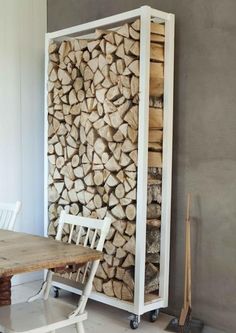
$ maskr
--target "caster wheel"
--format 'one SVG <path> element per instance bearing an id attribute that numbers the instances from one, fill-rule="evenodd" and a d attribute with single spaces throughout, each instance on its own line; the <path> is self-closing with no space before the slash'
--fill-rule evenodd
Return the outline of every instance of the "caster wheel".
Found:
<path id="1" fill-rule="evenodd" d="M 137 329 L 139 325 L 139 323 L 137 319 L 136 318 L 131 320 L 130 321 L 130 325 L 131 329 Z"/>
<path id="2" fill-rule="evenodd" d="M 152 310 L 151 312 L 150 310 L 149 317 L 150 322 L 155 322 L 157 320 L 159 312 L 159 310 Z"/>
<path id="3" fill-rule="evenodd" d="M 55 287 L 53 288 L 54 292 L 54 298 L 58 298 L 59 296 L 59 288 Z"/>

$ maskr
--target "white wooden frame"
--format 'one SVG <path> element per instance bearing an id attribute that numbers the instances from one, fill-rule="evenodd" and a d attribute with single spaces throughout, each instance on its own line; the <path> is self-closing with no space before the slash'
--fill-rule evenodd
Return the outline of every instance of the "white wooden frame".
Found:
<path id="1" fill-rule="evenodd" d="M 14 230 L 16 219 L 18 214 L 19 214 L 21 207 L 21 203 L 20 201 L 16 201 L 16 203 L 1 203 L 0 201 L 0 228 L 6 229 L 9 230 Z"/>
<path id="2" fill-rule="evenodd" d="M 173 83 L 174 61 L 174 15 L 150 8 L 149 6 L 143 6 L 137 9 L 69 28 L 46 34 L 45 47 L 45 166 L 45 186 L 44 207 L 45 235 L 47 235 L 48 223 L 48 188 L 47 135 L 48 131 L 47 112 L 47 75 L 48 53 L 48 46 L 51 40 L 58 40 L 80 35 L 81 36 L 87 35 L 96 28 L 110 28 L 121 25 L 124 21 L 131 21 L 137 18 L 141 18 L 140 61 L 140 92 L 139 115 L 138 154 L 138 177 L 137 200 L 136 237 L 135 282 L 134 304 L 129 302 L 112 298 L 100 293 L 94 292 L 91 294 L 90 298 L 128 311 L 139 316 L 150 311 L 168 306 L 169 272 L 170 225 L 171 211 L 172 158 L 173 108 Z M 146 225 L 143 221 L 146 221 L 147 173 L 148 149 L 149 97 L 150 25 L 151 21 L 160 22 L 165 23 L 165 47 L 164 62 L 165 66 L 164 75 L 164 113 L 163 148 L 162 202 L 161 248 L 160 263 L 160 282 L 159 297 L 150 301 L 144 302 L 145 263 Z M 78 289 L 71 284 L 66 286 L 58 282 L 54 286 L 63 288 L 75 293 L 79 293 Z"/>

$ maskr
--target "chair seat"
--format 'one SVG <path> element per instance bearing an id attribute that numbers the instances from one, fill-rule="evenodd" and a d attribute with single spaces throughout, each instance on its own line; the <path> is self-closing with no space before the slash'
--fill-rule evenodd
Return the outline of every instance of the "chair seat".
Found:
<path id="1" fill-rule="evenodd" d="M 87 312 L 69 319 L 68 318 L 69 315 L 76 307 L 61 300 L 57 299 L 50 298 L 47 300 L 39 300 L 32 302 L 21 303 L 8 306 L 4 306 L 0 308 L 0 331 L 5 329 L 6 331 L 11 333 L 15 332 L 40 333 L 48 332 L 55 329 L 64 327 L 87 319 Z"/>

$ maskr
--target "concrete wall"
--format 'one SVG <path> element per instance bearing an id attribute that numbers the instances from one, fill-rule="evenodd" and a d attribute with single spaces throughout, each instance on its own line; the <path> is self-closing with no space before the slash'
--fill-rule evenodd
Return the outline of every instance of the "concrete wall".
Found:
<path id="1" fill-rule="evenodd" d="M 38 234 L 43 234 L 43 153 L 44 77 L 44 35 L 46 31 L 46 0 L 0 0 L 0 43 L 1 47 L 0 56 L 0 99 L 1 103 L 0 110 L 0 202 L 13 202 L 19 199 L 22 203 L 21 212 L 16 224 L 17 230 Z M 31 275 L 20 275 L 15 278 L 15 283 L 25 281 L 39 276 L 38 273 Z"/>
<path id="2" fill-rule="evenodd" d="M 236 8 L 236 0 L 161 0 L 157 1 L 125 0 L 114 1 L 104 0 L 48 0 L 48 31 L 52 31 L 86 22 L 135 8 L 146 4 L 158 9 L 176 14 L 175 90 L 174 121 L 174 149 L 171 254 L 170 285 L 170 298 L 169 311 L 179 313 L 182 304 L 183 286 L 183 230 L 187 191 L 193 192 L 193 205 L 192 209 L 193 227 L 193 315 L 202 319 L 209 325 L 233 333 L 236 328 L 236 253 L 235 239 L 236 231 L 236 115 L 236 22 L 235 18 Z"/>

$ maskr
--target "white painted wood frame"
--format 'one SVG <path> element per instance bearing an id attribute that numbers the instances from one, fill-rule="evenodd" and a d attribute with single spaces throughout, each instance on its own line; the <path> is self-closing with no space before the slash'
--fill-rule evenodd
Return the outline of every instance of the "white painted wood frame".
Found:
<path id="1" fill-rule="evenodd" d="M 47 135 L 48 131 L 47 112 L 47 80 L 48 46 L 51 40 L 55 40 L 66 39 L 75 36 L 87 37 L 95 28 L 113 28 L 118 26 L 127 21 L 131 21 L 137 18 L 141 19 L 140 50 L 140 91 L 139 114 L 138 153 L 138 175 L 136 233 L 135 279 L 135 290 L 133 303 L 106 296 L 100 293 L 94 292 L 91 294 L 90 298 L 101 302 L 130 312 L 139 316 L 150 311 L 168 306 L 170 234 L 171 204 L 172 162 L 173 116 L 173 83 L 174 61 L 174 15 L 150 8 L 149 6 L 143 6 L 137 9 L 69 28 L 46 34 L 45 47 L 45 167 L 45 188 L 44 207 L 45 235 L 47 235 L 48 223 L 48 171 L 47 152 L 48 140 Z M 165 23 L 164 85 L 164 111 L 163 146 L 163 165 L 162 188 L 161 240 L 160 261 L 160 282 L 159 297 L 148 302 L 145 302 L 144 295 L 146 232 L 147 171 L 148 151 L 149 95 L 150 33 L 150 27 L 151 21 Z M 63 288 L 75 293 L 81 293 L 72 282 L 67 285 L 58 282 L 54 282 L 54 286 Z"/>
<path id="2" fill-rule="evenodd" d="M 18 214 L 19 214 L 21 206 L 21 202 L 19 201 L 15 202 L 17 203 L 1 203 L 0 201 L 0 228 L 3 229 L 10 230 L 14 230 L 15 226 L 16 219 Z"/>

